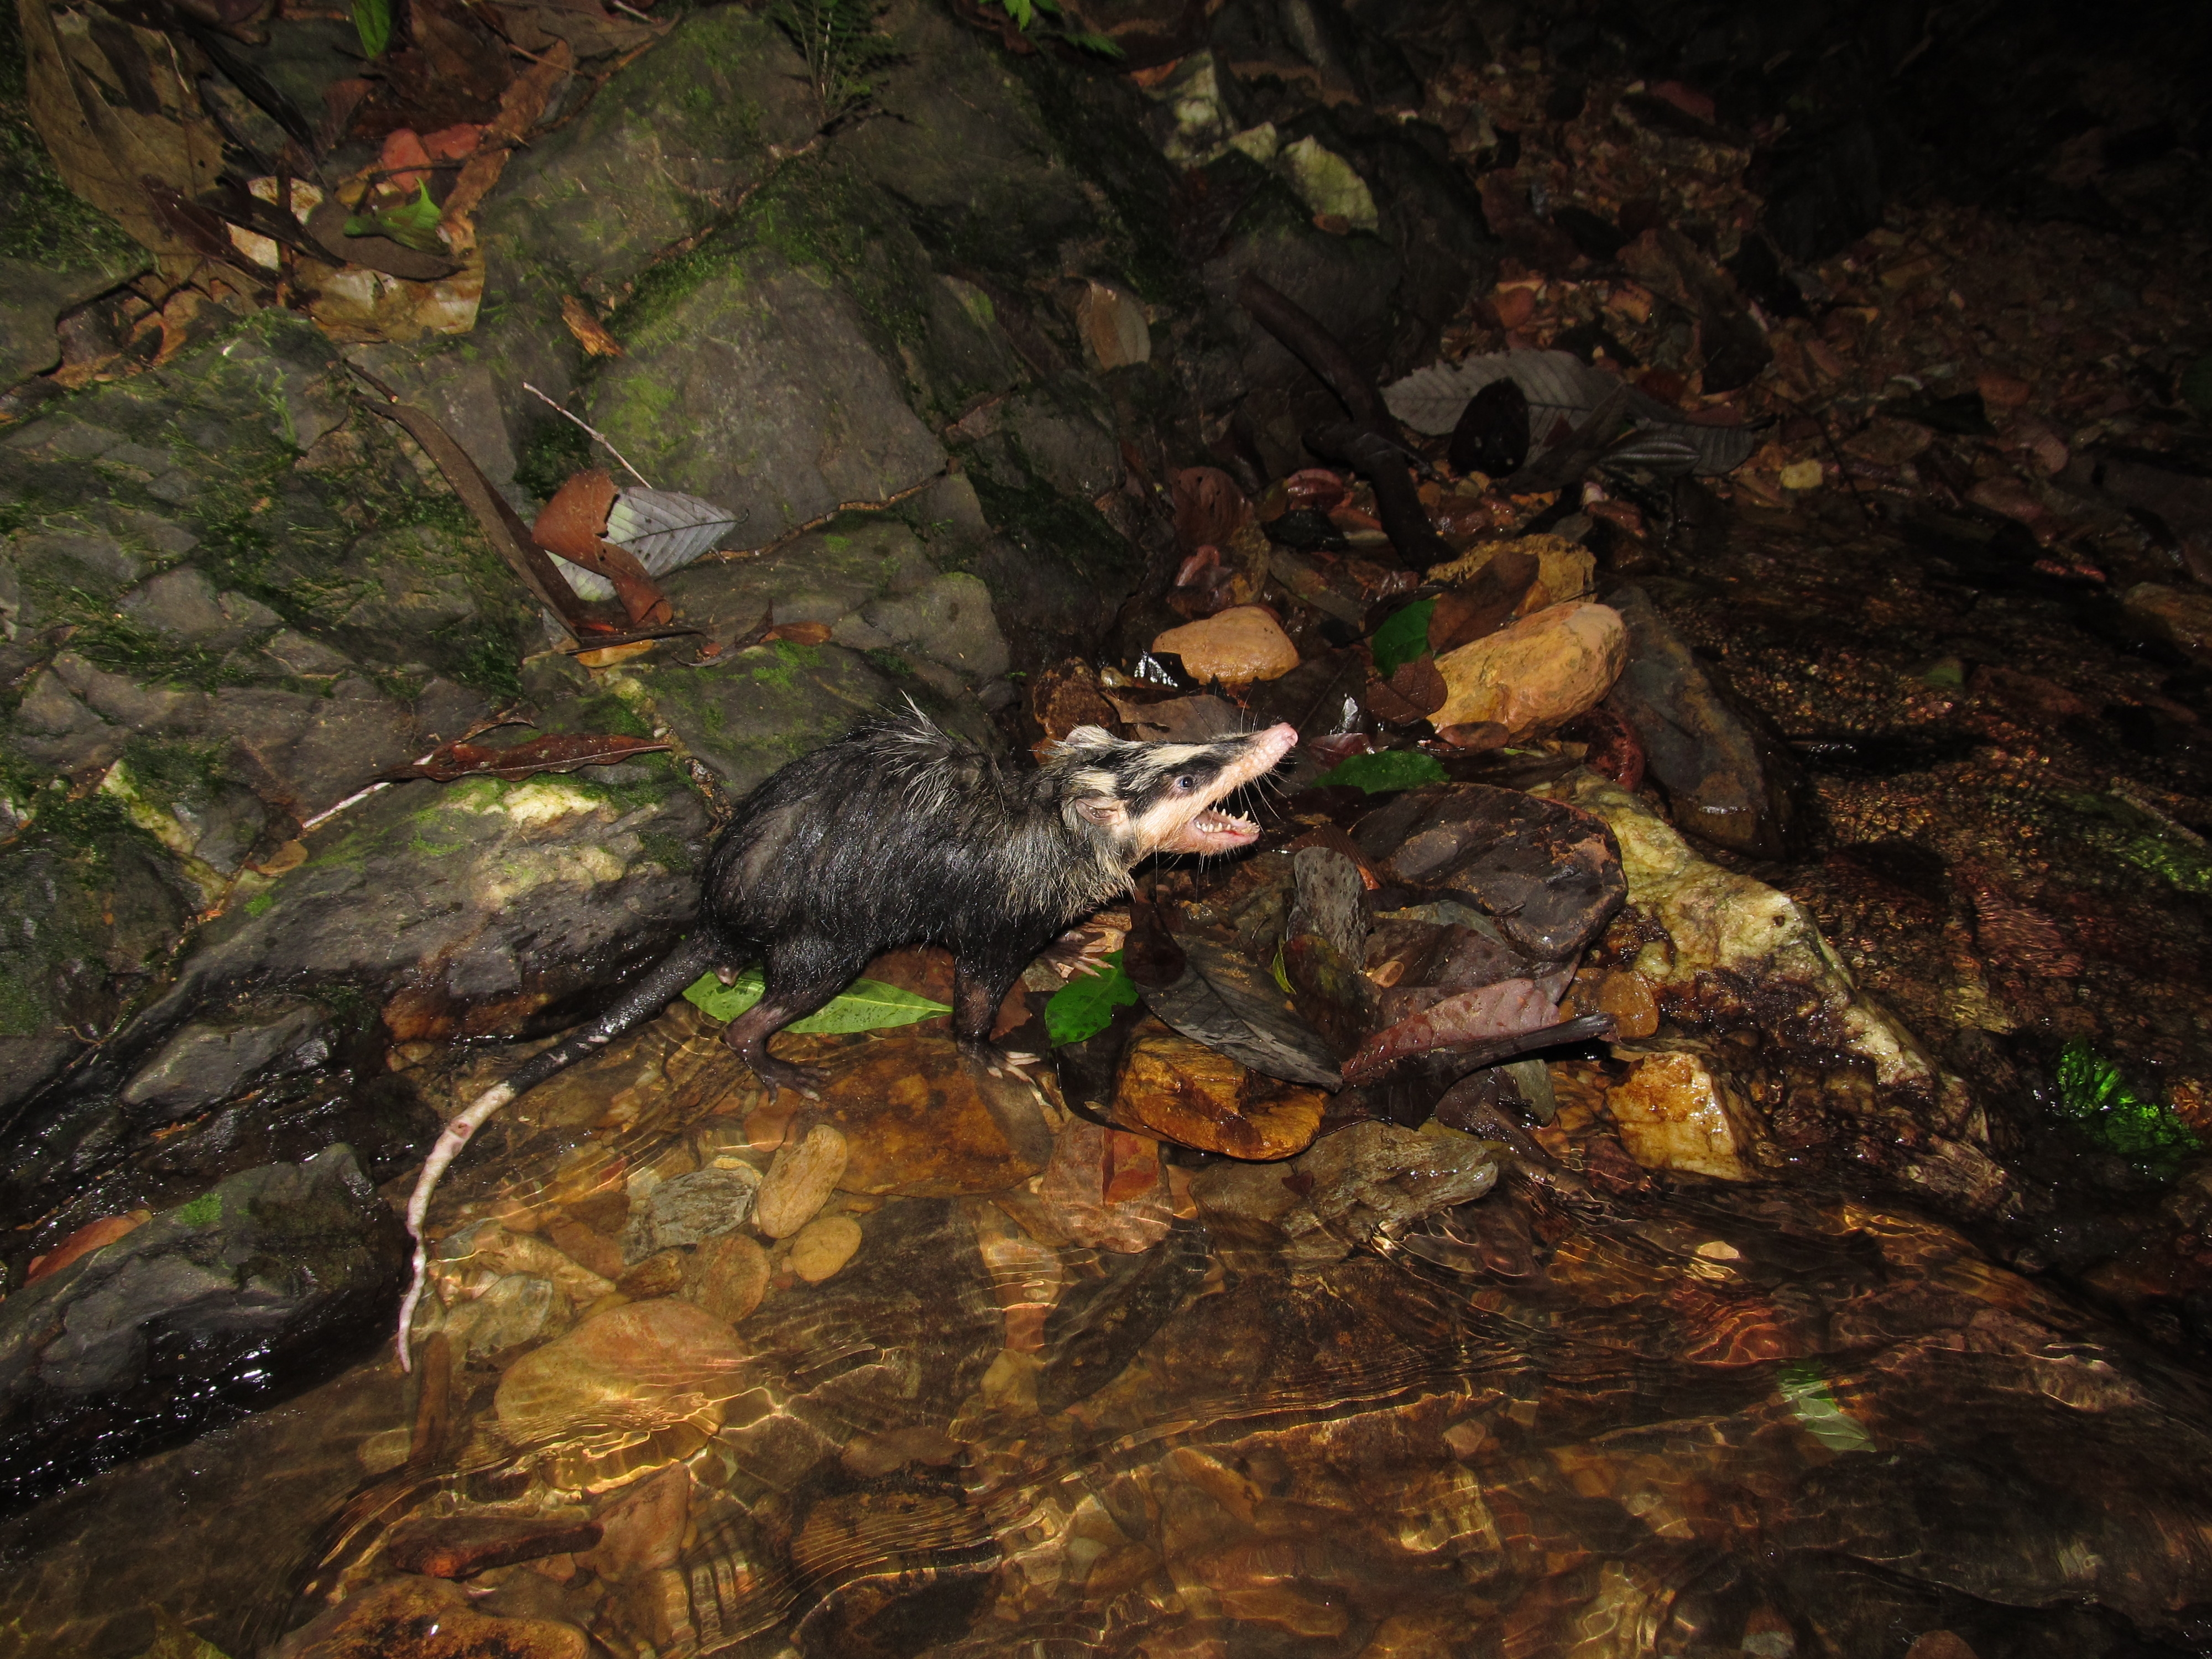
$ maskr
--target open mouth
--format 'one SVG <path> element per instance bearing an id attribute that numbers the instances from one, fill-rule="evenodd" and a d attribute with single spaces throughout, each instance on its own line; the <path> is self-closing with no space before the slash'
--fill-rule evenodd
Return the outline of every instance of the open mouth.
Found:
<path id="1" fill-rule="evenodd" d="M 1259 828 L 1252 820 L 1209 807 L 1196 814 L 1164 845 L 1161 850 L 1205 854 L 1232 850 L 1251 844 L 1258 839 Z"/>

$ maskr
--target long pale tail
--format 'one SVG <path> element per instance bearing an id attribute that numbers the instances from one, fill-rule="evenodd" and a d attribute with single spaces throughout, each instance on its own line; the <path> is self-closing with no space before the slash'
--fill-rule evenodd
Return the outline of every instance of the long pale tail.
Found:
<path id="1" fill-rule="evenodd" d="M 679 945 L 629 988 L 599 1017 L 526 1062 L 504 1080 L 483 1092 L 467 1109 L 449 1121 L 426 1160 L 407 1206 L 404 1223 L 414 1243 L 411 1281 L 399 1309 L 397 1346 L 402 1370 L 410 1369 L 410 1328 L 427 1282 L 427 1247 L 422 1231 L 432 1195 L 441 1177 L 469 1140 L 500 1109 L 525 1092 L 585 1058 L 656 1014 L 691 982 L 718 964 L 721 955 L 702 933 L 696 933 Z"/>

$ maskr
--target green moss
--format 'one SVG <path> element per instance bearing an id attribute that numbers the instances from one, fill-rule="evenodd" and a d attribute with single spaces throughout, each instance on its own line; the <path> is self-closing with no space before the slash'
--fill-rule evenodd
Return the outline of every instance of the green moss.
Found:
<path id="1" fill-rule="evenodd" d="M 277 902 L 277 893 L 273 890 L 255 896 L 248 901 L 245 908 L 247 915 L 258 918 L 266 914 Z"/>
<path id="2" fill-rule="evenodd" d="M 746 672 L 754 681 L 780 688 L 789 688 L 799 669 L 813 667 L 822 661 L 823 648 L 778 639 L 763 647 L 750 647 L 742 656 Z M 708 710 L 710 718 L 720 715 L 720 707 L 709 705 Z"/>
<path id="3" fill-rule="evenodd" d="M 2060 1112 L 2097 1147 L 2158 1174 L 2171 1175 L 2183 1158 L 2203 1149 L 2202 1139 L 2163 1103 L 2132 1085 L 2116 1063 L 2094 1050 L 2087 1042 L 2077 1038 L 2065 1046 L 2056 1068 L 2057 1099 Z"/>
<path id="4" fill-rule="evenodd" d="M 211 1225 L 220 1220 L 223 1210 L 220 1192 L 211 1191 L 187 1202 L 176 1212 L 178 1220 L 184 1224 L 197 1228 Z"/>

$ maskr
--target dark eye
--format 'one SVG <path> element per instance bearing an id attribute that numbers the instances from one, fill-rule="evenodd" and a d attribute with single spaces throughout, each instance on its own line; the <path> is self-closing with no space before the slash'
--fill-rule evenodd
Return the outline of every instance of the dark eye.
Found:
<path id="1" fill-rule="evenodd" d="M 1188 792 L 1196 787 L 1196 781 L 1194 775 L 1184 775 L 1175 779 L 1175 787 L 1178 791 Z"/>

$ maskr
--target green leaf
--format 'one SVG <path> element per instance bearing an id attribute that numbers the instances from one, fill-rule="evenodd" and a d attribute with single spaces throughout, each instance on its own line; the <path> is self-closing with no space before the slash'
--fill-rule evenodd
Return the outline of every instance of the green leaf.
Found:
<path id="1" fill-rule="evenodd" d="M 2134 1162 L 2157 1174 L 2171 1175 L 2184 1158 L 2202 1149 L 2202 1139 L 2161 1101 L 2138 1092 L 2114 1062 L 2096 1052 L 2087 1042 L 2077 1038 L 2069 1042 L 2062 1053 L 2056 1073 L 2059 1108 L 2103 1151 Z"/>
<path id="2" fill-rule="evenodd" d="M 1276 983 L 1286 995 L 1295 994 L 1294 988 L 1288 976 L 1284 945 L 1279 943 L 1270 964 L 1270 970 Z"/>
<path id="3" fill-rule="evenodd" d="M 442 212 L 430 197 L 426 182 L 419 186 L 417 198 L 399 206 L 374 210 L 366 216 L 349 216 L 343 228 L 347 236 L 383 235 L 416 251 L 441 254 L 447 250 L 435 234 Z"/>
<path id="4" fill-rule="evenodd" d="M 1447 775 L 1439 762 L 1417 750 L 1389 750 L 1355 756 L 1316 780 L 1311 787 L 1353 786 L 1370 794 L 1383 793 L 1446 781 Z"/>
<path id="5" fill-rule="evenodd" d="M 1378 628 L 1370 640 L 1377 673 L 1387 680 L 1399 667 L 1429 653 L 1428 630 L 1437 602 L 1433 598 L 1413 602 L 1395 612 Z"/>
<path id="6" fill-rule="evenodd" d="M 1123 48 L 1109 37 L 1091 31 L 1069 31 L 1064 37 L 1070 44 L 1107 58 L 1120 59 L 1127 56 Z"/>
<path id="7" fill-rule="evenodd" d="M 1001 0 L 1004 8 L 1018 28 L 1025 32 L 1032 26 L 1035 16 L 1035 9 L 1031 0 Z"/>
<path id="8" fill-rule="evenodd" d="M 1104 1030 L 1112 1021 L 1115 1008 L 1134 1005 L 1139 1000 L 1137 988 L 1121 967 L 1122 951 L 1117 951 L 1105 957 L 1102 969 L 1075 976 L 1049 1000 L 1043 1012 L 1048 1039 L 1054 1048 L 1084 1041 Z"/>
<path id="9" fill-rule="evenodd" d="M 1791 1361 L 1782 1365 L 1778 1371 L 1778 1390 L 1803 1427 L 1831 1450 L 1839 1453 L 1875 1450 L 1873 1436 L 1836 1401 L 1819 1368 L 1808 1361 Z"/>
<path id="10" fill-rule="evenodd" d="M 392 30 L 391 0 L 353 0 L 352 13 L 361 46 L 365 56 L 372 59 L 380 58 L 389 45 Z"/>
<path id="11" fill-rule="evenodd" d="M 862 978 L 819 1011 L 784 1028 L 800 1034 L 839 1034 L 896 1027 L 951 1012 L 951 1006 L 889 984 Z M 710 1018 L 726 1024 L 752 1007 L 760 1000 L 764 989 L 762 970 L 753 966 L 726 986 L 713 973 L 703 975 L 685 989 L 684 995 Z"/>

